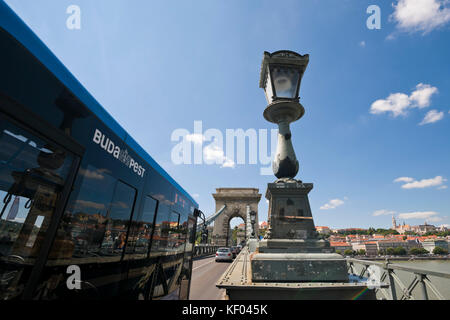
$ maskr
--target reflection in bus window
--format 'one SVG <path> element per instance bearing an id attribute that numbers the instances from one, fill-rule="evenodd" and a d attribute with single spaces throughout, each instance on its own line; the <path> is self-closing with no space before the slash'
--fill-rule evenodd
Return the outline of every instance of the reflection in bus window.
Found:
<path id="1" fill-rule="evenodd" d="M 156 211 L 157 207 L 157 201 L 151 197 L 148 196 L 144 198 L 144 203 L 142 215 L 139 221 L 135 224 L 136 234 L 134 238 L 128 240 L 127 248 L 129 253 L 133 252 L 134 247 L 134 253 L 139 254 L 143 254 L 147 255 L 149 247 L 150 239 L 154 228 L 153 224 Z"/>
<path id="2" fill-rule="evenodd" d="M 0 281 L 0 300 L 10 299 L 20 295 L 24 287 L 22 276 L 25 268 L 32 267 L 39 253 L 49 225 L 55 211 L 56 205 L 69 171 L 73 158 L 70 154 L 16 126 L 4 118 L 0 118 Z"/>
<path id="3" fill-rule="evenodd" d="M 87 168 L 79 170 L 79 174 L 82 180 L 78 193 L 73 193 L 70 199 L 58 231 L 56 240 L 49 257 L 51 259 L 64 259 L 88 257 L 97 257 L 102 243 L 105 231 L 107 212 L 113 197 L 114 189 L 116 180 L 109 175 L 109 171 L 105 169 L 99 169 L 90 165 Z"/>
<path id="4" fill-rule="evenodd" d="M 169 207 L 163 203 L 159 203 L 158 209 L 158 213 L 156 218 L 154 234 L 152 240 L 151 255 L 158 255 L 159 252 L 167 251 L 169 235 L 169 222 L 170 214 Z"/>
<path id="5" fill-rule="evenodd" d="M 136 190 L 125 184 L 119 181 L 118 181 L 112 202 L 111 203 L 110 208 L 106 217 L 107 220 L 105 232 L 101 246 L 101 251 L 99 252 L 103 255 L 121 255 L 125 247 L 128 227 L 132 212 L 136 195 Z"/>
<path id="6" fill-rule="evenodd" d="M 171 251 L 177 251 L 180 245 L 181 245 L 180 240 L 180 232 L 179 228 L 180 214 L 176 213 L 177 212 L 172 211 L 170 215 L 168 228 L 169 226 L 168 239 L 168 249 Z"/>

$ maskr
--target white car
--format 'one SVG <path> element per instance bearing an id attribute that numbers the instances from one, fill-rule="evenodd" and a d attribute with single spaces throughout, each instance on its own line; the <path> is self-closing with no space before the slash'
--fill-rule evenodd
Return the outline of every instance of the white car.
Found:
<path id="1" fill-rule="evenodd" d="M 219 248 L 216 253 L 215 261 L 231 261 L 233 260 L 233 256 L 232 252 L 230 248 L 222 247 L 224 248 Z"/>

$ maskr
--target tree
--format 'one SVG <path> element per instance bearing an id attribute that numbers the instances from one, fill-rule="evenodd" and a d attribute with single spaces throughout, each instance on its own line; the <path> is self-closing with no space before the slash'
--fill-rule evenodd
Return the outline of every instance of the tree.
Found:
<path id="1" fill-rule="evenodd" d="M 448 250 L 445 249 L 441 247 L 436 246 L 433 250 L 432 253 L 435 254 L 440 255 L 444 255 L 448 254 Z"/>
<path id="2" fill-rule="evenodd" d="M 335 253 L 340 254 L 341 254 L 341 250 L 336 250 Z"/>
<path id="3" fill-rule="evenodd" d="M 429 252 L 426 249 L 422 248 L 414 247 L 416 248 L 411 248 L 409 252 L 409 254 L 414 255 L 426 254 Z"/>
<path id="4" fill-rule="evenodd" d="M 349 255 L 353 255 L 353 250 L 349 249 L 347 249 L 344 251 L 344 255 L 349 256 Z"/>
<path id="5" fill-rule="evenodd" d="M 367 252 L 363 249 L 361 249 L 357 251 L 357 254 L 360 255 L 365 255 L 366 253 Z"/>
<path id="6" fill-rule="evenodd" d="M 389 255 L 393 255 L 395 254 L 394 249 L 395 248 L 390 247 L 386 249 L 386 254 Z"/>
<path id="7" fill-rule="evenodd" d="M 400 246 L 401 247 L 396 247 L 394 250 L 394 254 L 397 255 L 406 255 L 407 252 L 406 249 Z"/>

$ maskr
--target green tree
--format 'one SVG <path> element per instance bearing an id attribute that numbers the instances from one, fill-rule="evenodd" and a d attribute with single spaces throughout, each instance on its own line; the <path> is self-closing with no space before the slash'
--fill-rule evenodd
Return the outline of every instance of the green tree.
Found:
<path id="1" fill-rule="evenodd" d="M 349 256 L 349 255 L 353 255 L 353 250 L 349 249 L 347 249 L 344 251 L 344 255 Z"/>
<path id="2" fill-rule="evenodd" d="M 341 250 L 336 250 L 335 253 L 340 254 L 341 254 Z"/>
<path id="3" fill-rule="evenodd" d="M 394 250 L 394 254 L 397 255 L 406 255 L 407 252 L 406 249 L 400 246 L 401 247 L 396 247 Z"/>
<path id="4" fill-rule="evenodd" d="M 416 248 L 411 248 L 409 252 L 409 254 L 414 255 L 426 254 L 429 252 L 426 249 L 422 248 L 414 247 Z"/>
<path id="5" fill-rule="evenodd" d="M 441 247 L 436 246 L 433 250 L 432 253 L 435 254 L 440 255 L 444 255 L 448 254 L 448 250 L 445 249 Z"/>
<path id="6" fill-rule="evenodd" d="M 394 249 L 395 248 L 390 247 L 386 249 L 386 254 L 389 255 L 393 255 L 395 254 Z"/>
<path id="7" fill-rule="evenodd" d="M 366 253 L 367 252 L 363 249 L 361 249 L 357 251 L 357 255 L 365 255 Z"/>

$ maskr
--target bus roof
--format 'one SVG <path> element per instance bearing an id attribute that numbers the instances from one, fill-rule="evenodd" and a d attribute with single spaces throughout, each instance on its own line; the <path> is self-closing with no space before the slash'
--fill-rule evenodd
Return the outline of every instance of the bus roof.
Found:
<path id="1" fill-rule="evenodd" d="M 3 0 L 0 0 L 0 27 L 5 30 L 13 36 L 26 48 L 72 92 L 90 110 L 127 144 L 142 158 L 177 189 L 198 207 L 197 202 L 167 173 L 123 128 L 97 101 L 72 74 L 64 65 L 37 36 Z"/>

